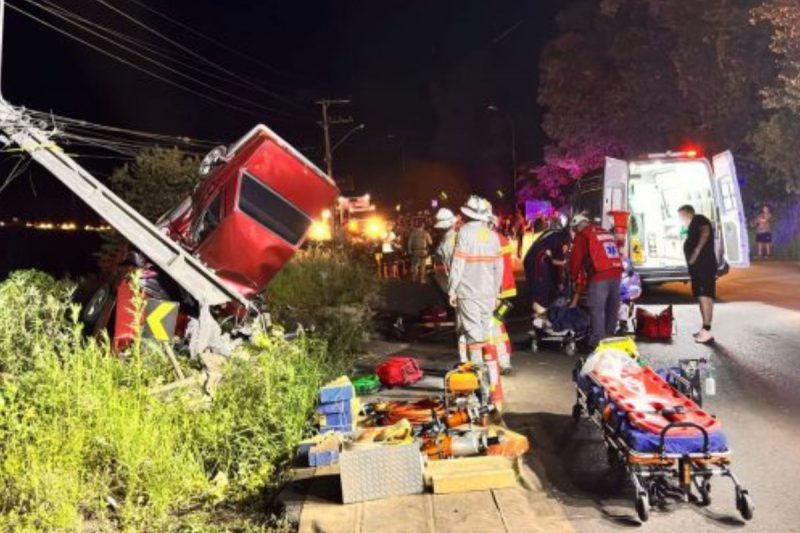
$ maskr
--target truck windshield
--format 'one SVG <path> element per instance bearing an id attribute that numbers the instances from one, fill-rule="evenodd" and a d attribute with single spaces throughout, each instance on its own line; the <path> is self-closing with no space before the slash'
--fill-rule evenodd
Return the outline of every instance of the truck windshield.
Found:
<path id="1" fill-rule="evenodd" d="M 309 217 L 284 198 L 245 171 L 242 179 L 239 197 L 239 209 L 260 224 L 284 240 L 296 246 L 303 238 L 311 222 Z"/>

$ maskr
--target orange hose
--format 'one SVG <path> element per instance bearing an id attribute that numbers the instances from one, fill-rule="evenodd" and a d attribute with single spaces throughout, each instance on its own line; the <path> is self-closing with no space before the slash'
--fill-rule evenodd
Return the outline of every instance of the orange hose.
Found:
<path id="1" fill-rule="evenodd" d="M 403 419 L 407 419 L 413 425 L 418 425 L 429 424 L 434 422 L 432 412 L 435 412 L 435 416 L 440 419 L 444 416 L 445 412 L 443 403 L 441 401 L 432 399 L 424 399 L 414 402 L 392 401 L 381 405 L 377 411 L 383 414 L 383 423 L 386 425 L 391 425 L 396 423 Z"/>

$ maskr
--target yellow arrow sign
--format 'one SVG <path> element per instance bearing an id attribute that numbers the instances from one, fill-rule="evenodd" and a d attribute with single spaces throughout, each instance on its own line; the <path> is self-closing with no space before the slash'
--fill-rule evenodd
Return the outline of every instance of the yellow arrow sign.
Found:
<path id="1" fill-rule="evenodd" d="M 167 341 L 171 340 L 170 335 L 167 331 L 164 326 L 163 320 L 178 306 L 177 302 L 160 302 L 148 315 L 146 319 L 146 322 L 149 327 L 153 339 L 160 341 Z"/>

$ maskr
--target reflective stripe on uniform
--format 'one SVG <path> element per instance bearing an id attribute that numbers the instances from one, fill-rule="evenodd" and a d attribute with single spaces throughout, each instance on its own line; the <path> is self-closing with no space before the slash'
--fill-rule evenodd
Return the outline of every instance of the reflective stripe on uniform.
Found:
<path id="1" fill-rule="evenodd" d="M 464 260 L 464 261 L 469 263 L 474 262 L 486 262 L 488 263 L 497 261 L 500 255 L 471 255 L 458 251 L 454 252 L 454 256 Z"/>
<path id="2" fill-rule="evenodd" d="M 513 297 L 517 295 L 517 290 L 518 289 L 514 288 L 512 289 L 508 289 L 504 291 L 503 291 L 499 294 L 499 298 L 502 299 L 509 298 Z"/>

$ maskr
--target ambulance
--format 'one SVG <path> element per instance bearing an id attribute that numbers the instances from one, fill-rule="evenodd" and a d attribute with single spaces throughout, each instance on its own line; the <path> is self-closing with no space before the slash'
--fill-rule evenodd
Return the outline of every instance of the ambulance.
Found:
<path id="1" fill-rule="evenodd" d="M 678 214 L 678 207 L 688 204 L 710 219 L 713 225 L 718 263 L 718 276 L 726 274 L 731 267 L 749 267 L 749 245 L 744 210 L 733 155 L 729 150 L 716 155 L 710 160 L 701 156 L 694 150 L 653 154 L 630 160 L 606 158 L 604 172 L 586 176 L 578 181 L 571 205 L 572 214 L 585 212 L 604 227 L 625 237 L 623 249 L 644 283 L 654 285 L 672 281 L 688 281 L 689 275 L 683 251 L 686 230 L 682 227 Z"/>

